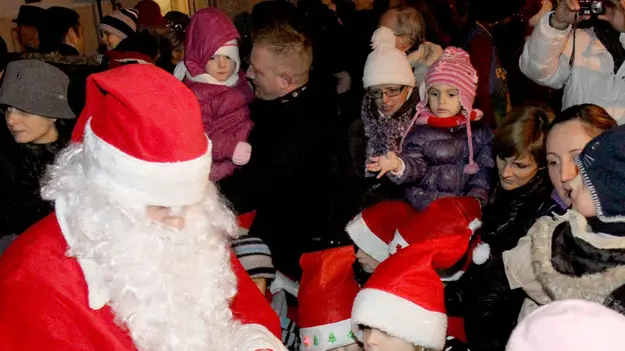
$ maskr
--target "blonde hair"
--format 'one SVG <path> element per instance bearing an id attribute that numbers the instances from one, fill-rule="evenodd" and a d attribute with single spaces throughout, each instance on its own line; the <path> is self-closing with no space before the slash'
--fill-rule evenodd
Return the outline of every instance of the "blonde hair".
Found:
<path id="1" fill-rule="evenodd" d="M 405 35 L 412 47 L 419 45 L 425 41 L 426 31 L 426 27 L 425 22 L 421 13 L 413 7 L 404 5 L 402 5 L 390 9 L 386 12 L 396 14 L 396 22 L 394 30 L 396 34 Z"/>
<path id="2" fill-rule="evenodd" d="M 296 83 L 304 83 L 308 80 L 308 76 L 312 63 L 313 58 L 312 45 L 309 39 L 301 33 L 287 25 L 282 25 L 278 26 L 273 26 L 264 29 L 258 32 L 254 39 L 254 45 L 258 45 L 263 46 L 268 49 L 277 61 L 275 65 L 276 69 L 286 69 L 288 72 L 276 72 L 279 73 L 286 73 L 290 74 Z"/>

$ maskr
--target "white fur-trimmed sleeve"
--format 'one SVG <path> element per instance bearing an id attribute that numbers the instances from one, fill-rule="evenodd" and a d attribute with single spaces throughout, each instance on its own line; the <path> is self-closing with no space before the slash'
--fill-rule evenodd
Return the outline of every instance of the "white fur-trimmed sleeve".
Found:
<path id="1" fill-rule="evenodd" d="M 242 324 L 238 329 L 235 337 L 236 341 L 237 351 L 244 351 L 268 350 L 277 351 L 287 351 L 286 348 L 279 339 L 274 336 L 268 329 L 261 325 L 257 324 Z"/>

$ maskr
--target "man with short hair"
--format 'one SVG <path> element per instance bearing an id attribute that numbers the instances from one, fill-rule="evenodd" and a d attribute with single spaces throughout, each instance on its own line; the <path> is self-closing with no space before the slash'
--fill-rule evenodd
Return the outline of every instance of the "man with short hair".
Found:
<path id="1" fill-rule="evenodd" d="M 45 10 L 37 6 L 21 5 L 19 11 L 18 16 L 12 21 L 17 24 L 13 31 L 20 45 L 20 52 L 35 52 L 39 47 L 39 29 L 43 23 Z"/>
<path id="2" fill-rule="evenodd" d="M 429 68 L 442 54 L 443 50 L 439 45 L 426 41 L 426 25 L 421 13 L 414 8 L 409 6 L 400 6 L 388 10 L 381 18 L 380 25 L 391 29 L 395 33 L 396 39 L 396 47 L 407 54 L 418 86 L 424 79 Z"/>
<path id="3" fill-rule="evenodd" d="M 45 19 L 43 27 L 40 33 L 40 46 L 39 51 L 43 53 L 57 52 L 62 56 L 72 56 L 79 55 L 84 52 L 84 28 L 80 22 L 79 14 L 75 10 L 59 6 L 54 6 L 45 10 Z"/>
<path id="4" fill-rule="evenodd" d="M 56 211 L 23 233 L 4 254 L 0 263 L 0 350 L 88 350 L 287 351 L 278 338 L 280 331 L 279 319 L 230 250 L 229 240 L 236 232 L 236 220 L 209 179 L 211 160 L 211 144 L 204 132 L 200 108 L 195 95 L 173 76 L 152 65 L 129 65 L 90 76 L 87 83 L 87 103 L 74 132 L 73 143 L 62 152 L 50 170 L 42 192 L 44 198 L 54 201 Z"/>
<path id="5" fill-rule="evenodd" d="M 248 140 L 253 150 L 250 162 L 231 177 L 220 183 L 222 191 L 240 214 L 255 209 L 257 214 L 248 234 L 262 238 L 271 249 L 276 269 L 293 278 L 300 278 L 299 259 L 302 253 L 317 249 L 325 239 L 341 237 L 347 220 L 340 211 L 337 201 L 340 185 L 336 160 L 344 150 L 340 143 L 336 108 L 332 103 L 332 91 L 323 91 L 309 83 L 309 72 L 312 61 L 312 50 L 310 42 L 302 34 L 286 25 L 262 30 L 256 37 L 247 74 L 253 83 L 257 100 L 251 105 L 252 117 L 255 123 Z"/>

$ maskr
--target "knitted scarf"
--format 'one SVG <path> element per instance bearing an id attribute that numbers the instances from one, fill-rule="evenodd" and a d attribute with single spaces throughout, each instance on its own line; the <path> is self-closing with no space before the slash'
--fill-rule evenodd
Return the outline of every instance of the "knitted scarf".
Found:
<path id="1" fill-rule="evenodd" d="M 411 123 L 414 113 L 414 109 L 419 99 L 419 95 L 413 92 L 396 113 L 389 117 L 383 116 L 378 110 L 372 98 L 367 93 L 363 101 L 361 114 L 364 126 L 367 143 L 366 151 L 367 161 L 370 157 L 384 155 L 390 151 L 398 153 L 401 151 L 401 141 L 410 128 Z"/>

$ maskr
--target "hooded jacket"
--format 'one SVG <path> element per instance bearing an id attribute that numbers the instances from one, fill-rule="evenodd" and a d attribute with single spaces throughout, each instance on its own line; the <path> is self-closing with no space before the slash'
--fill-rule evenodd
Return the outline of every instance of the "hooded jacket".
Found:
<path id="1" fill-rule="evenodd" d="M 528 234 L 528 240 L 521 240 L 515 249 L 505 252 L 503 259 L 511 289 L 522 287 L 530 298 L 525 301 L 519 317 L 519 321 L 538 306 L 559 300 L 579 299 L 601 303 L 625 315 L 625 238 L 594 232 L 590 226 L 589 221 L 576 211 L 571 210 L 556 220 L 546 216 L 538 220 Z"/>
<path id="2" fill-rule="evenodd" d="M 200 102 L 205 130 L 213 145 L 213 166 L 211 172 L 211 179 L 217 181 L 231 175 L 236 167 L 232 162 L 232 157 L 237 143 L 246 141 L 253 125 L 250 116 L 248 105 L 253 99 L 253 91 L 247 82 L 244 72 L 240 71 L 235 73 L 239 75 L 237 83 L 232 87 L 193 81 L 187 77 L 183 81 L 194 93 Z M 189 75 L 194 77 L 205 73 L 204 68 L 207 63 L 219 48 L 229 41 L 240 38 L 234 25 L 226 15 L 214 8 L 207 8 L 199 11 L 194 15 L 188 28 L 185 44 L 185 56 L 184 63 Z"/>

